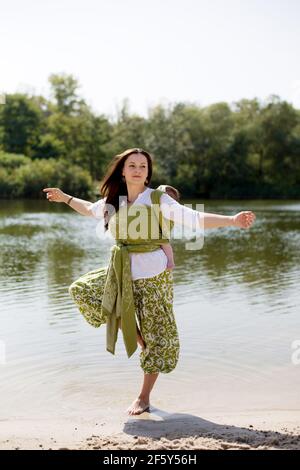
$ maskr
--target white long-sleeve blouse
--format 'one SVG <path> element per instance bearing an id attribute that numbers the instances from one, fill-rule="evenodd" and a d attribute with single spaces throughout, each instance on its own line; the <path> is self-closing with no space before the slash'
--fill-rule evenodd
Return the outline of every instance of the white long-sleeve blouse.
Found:
<path id="1" fill-rule="evenodd" d="M 167 265 L 167 257 L 162 249 L 160 248 L 152 252 L 138 253 L 130 253 L 132 280 L 144 278 L 149 278 L 158 275 L 166 269 Z M 201 228 L 201 212 L 194 210 L 179 203 L 167 194 L 165 193 L 161 196 L 160 203 L 160 208 L 164 217 L 168 220 L 172 220 L 173 222 L 187 227 L 196 230 Z M 151 192 L 155 190 L 155 189 L 148 187 L 140 193 L 132 205 L 139 204 L 151 205 Z M 102 198 L 91 205 L 91 212 L 94 217 L 98 219 L 104 219 L 103 211 L 106 198 Z"/>

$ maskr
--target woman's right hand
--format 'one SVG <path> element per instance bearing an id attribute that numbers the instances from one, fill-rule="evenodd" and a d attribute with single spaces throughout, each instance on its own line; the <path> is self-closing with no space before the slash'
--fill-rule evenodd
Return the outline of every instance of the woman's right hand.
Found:
<path id="1" fill-rule="evenodd" d="M 46 198 L 51 202 L 66 202 L 68 198 L 68 195 L 67 195 L 62 191 L 58 188 L 44 188 L 43 191 L 47 193 Z"/>
<path id="2" fill-rule="evenodd" d="M 251 226 L 254 222 L 256 218 L 255 214 L 251 211 L 242 211 L 237 214 L 233 216 L 232 217 L 233 222 L 234 226 L 244 229 L 247 229 L 251 227 Z"/>

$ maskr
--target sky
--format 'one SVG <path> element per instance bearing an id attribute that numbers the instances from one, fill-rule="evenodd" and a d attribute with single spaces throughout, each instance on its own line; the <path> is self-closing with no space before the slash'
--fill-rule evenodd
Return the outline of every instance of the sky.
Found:
<path id="1" fill-rule="evenodd" d="M 22 92 L 41 94 L 50 99 L 49 75 L 63 73 L 73 75 L 80 83 L 79 93 L 97 114 L 104 114 L 113 118 L 126 99 L 131 112 L 147 117 L 149 108 L 161 103 L 166 106 L 176 102 L 194 103 L 203 106 L 222 101 L 232 103 L 243 98 L 264 100 L 274 93 L 300 109 L 300 0 L 66 0 L 0 0 L 0 94 Z"/>

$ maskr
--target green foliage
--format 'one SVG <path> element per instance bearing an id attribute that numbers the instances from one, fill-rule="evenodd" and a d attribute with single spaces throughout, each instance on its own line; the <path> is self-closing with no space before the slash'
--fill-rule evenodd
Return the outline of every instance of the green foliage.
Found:
<path id="1" fill-rule="evenodd" d="M 0 168 L 7 168 L 5 169 L 11 170 L 17 168 L 30 162 L 30 158 L 23 155 L 13 154 L 14 153 L 9 153 L 1 152 L 0 150 Z"/>
<path id="2" fill-rule="evenodd" d="M 29 96 L 22 94 L 6 95 L 6 104 L 0 106 L 0 197 L 39 197 L 42 187 L 55 185 L 67 192 L 81 196 L 89 194 L 102 178 L 112 157 L 130 147 L 142 147 L 149 151 L 154 158 L 154 169 L 151 185 L 168 184 L 177 187 L 183 196 L 228 198 L 285 197 L 300 198 L 300 111 L 277 96 L 271 96 L 265 101 L 243 99 L 230 105 L 222 102 L 203 107 L 190 103 L 181 102 L 166 106 L 160 104 L 150 109 L 147 118 L 130 113 L 128 99 L 124 101 L 114 122 L 103 115 L 96 115 L 80 95 L 78 81 L 70 75 L 53 75 L 49 77 L 53 99 L 48 100 L 41 96 Z"/>
<path id="3" fill-rule="evenodd" d="M 3 198 L 9 198 L 13 193 L 13 189 L 10 181 L 9 172 L 7 168 L 0 166 L 0 197 Z"/>
<path id="4" fill-rule="evenodd" d="M 0 197 L 4 198 L 15 197 L 21 197 L 38 198 L 43 196 L 42 189 L 45 187 L 60 187 L 67 193 L 77 193 L 84 197 L 92 196 L 93 192 L 93 183 L 90 174 L 85 170 L 76 165 L 69 165 L 68 161 L 51 159 L 46 160 L 40 159 L 30 160 L 25 157 L 24 164 L 16 166 L 0 165 Z M 0 162 L 2 161 L 0 154 Z"/>
<path id="5" fill-rule="evenodd" d="M 49 82 L 51 83 L 52 87 L 52 93 L 54 97 L 56 104 L 57 110 L 63 114 L 68 115 L 75 115 L 81 112 L 81 107 L 85 107 L 85 103 L 83 99 L 80 99 L 77 93 L 79 86 L 78 82 L 73 76 L 65 74 L 58 75 L 53 73 L 49 78 Z"/>
<path id="6" fill-rule="evenodd" d="M 1 148 L 8 153 L 13 153 L 24 154 L 28 156 L 32 156 L 34 147 L 38 141 L 39 132 L 42 118 L 40 109 L 34 98 L 27 97 L 26 95 L 20 94 L 16 94 L 12 95 L 6 95 L 6 100 L 5 105 L 1 105 L 0 121 L 1 133 Z"/>

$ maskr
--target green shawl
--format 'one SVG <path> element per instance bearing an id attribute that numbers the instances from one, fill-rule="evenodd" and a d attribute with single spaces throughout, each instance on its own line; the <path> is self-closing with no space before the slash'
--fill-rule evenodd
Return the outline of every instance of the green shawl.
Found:
<path id="1" fill-rule="evenodd" d="M 160 209 L 160 198 L 163 192 L 155 189 L 151 194 L 152 205 L 136 204 L 129 206 L 121 206 L 117 213 L 112 216 L 109 223 L 109 227 L 117 243 L 111 249 L 111 258 L 108 266 L 102 301 L 102 309 L 107 318 L 107 349 L 110 353 L 115 354 L 115 346 L 118 334 L 119 321 L 121 321 L 121 328 L 128 358 L 137 350 L 137 334 L 130 262 L 130 253 L 150 252 L 156 250 L 163 244 L 169 242 L 170 236 L 174 223 L 164 218 Z M 130 234 L 135 229 L 135 236 L 131 239 Z M 136 233 L 140 234 L 138 239 Z"/>

